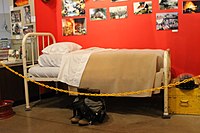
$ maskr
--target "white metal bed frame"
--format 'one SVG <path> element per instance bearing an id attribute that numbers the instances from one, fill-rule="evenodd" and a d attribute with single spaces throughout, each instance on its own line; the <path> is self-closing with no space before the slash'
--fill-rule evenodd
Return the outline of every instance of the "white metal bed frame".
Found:
<path id="1" fill-rule="evenodd" d="M 50 33 L 38 32 L 34 32 L 36 33 L 29 33 L 25 35 L 22 41 L 22 52 L 23 68 L 24 76 L 27 77 L 28 77 L 36 81 L 57 81 L 57 79 L 55 78 L 44 78 L 30 77 L 29 73 L 27 72 L 28 68 L 29 68 L 35 65 L 35 62 L 39 56 L 39 50 L 40 52 L 39 46 L 42 46 L 42 50 L 46 45 L 44 44 L 47 43 L 47 45 L 50 45 L 50 41 L 52 40 L 52 44 L 57 42 L 56 41 L 54 35 Z M 165 50 L 164 53 L 164 64 L 163 62 L 164 68 L 164 77 L 163 85 L 166 86 L 168 85 L 170 78 L 170 57 L 169 50 Z M 165 87 L 164 90 L 164 107 L 163 118 L 169 118 L 168 105 L 168 87 Z M 25 98 L 26 104 L 25 109 L 27 110 L 31 110 L 31 108 L 29 102 L 29 95 L 28 86 L 28 82 L 25 78 L 24 80 Z M 26 45 L 29 44 L 31 45 L 31 54 L 30 65 L 27 65 L 27 60 Z M 34 45 L 36 45 L 33 40 L 35 40 L 37 43 L 37 48 L 34 49 Z M 43 38 L 42 39 L 42 44 L 40 45 L 39 37 Z M 36 52 L 37 53 L 36 57 L 36 59 L 34 53 Z M 32 40 L 28 43 L 27 43 L 28 41 L 26 40 Z M 46 40 L 45 41 L 45 36 L 48 39 Z M 36 50 L 38 51 L 35 51 Z"/>

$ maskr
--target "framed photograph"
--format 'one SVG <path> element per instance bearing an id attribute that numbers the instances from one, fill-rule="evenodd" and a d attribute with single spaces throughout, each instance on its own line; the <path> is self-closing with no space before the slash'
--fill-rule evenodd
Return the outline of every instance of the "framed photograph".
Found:
<path id="1" fill-rule="evenodd" d="M 23 12 L 24 10 L 24 20 L 25 24 L 27 24 L 31 23 L 31 13 L 30 6 L 24 6 L 23 10 L 24 8 Z"/>
<path id="2" fill-rule="evenodd" d="M 148 14 L 152 13 L 152 1 L 147 1 L 143 2 L 134 2 L 133 5 L 134 10 L 134 14 Z"/>
<path id="3" fill-rule="evenodd" d="M 62 0 L 62 9 L 61 13 L 63 17 L 76 16 L 80 16 L 85 15 L 85 0 Z"/>
<path id="4" fill-rule="evenodd" d="M 178 30 L 178 13 L 176 12 L 171 12 L 169 13 L 156 13 L 156 29 L 159 30 Z"/>
<path id="5" fill-rule="evenodd" d="M 95 9 L 91 9 L 89 10 L 90 14 L 90 20 L 106 20 L 107 16 L 106 18 L 106 8 L 93 8 Z"/>
<path id="6" fill-rule="evenodd" d="M 160 10 L 173 9 L 178 9 L 178 0 L 159 0 L 159 4 Z"/>
<path id="7" fill-rule="evenodd" d="M 200 13 L 200 1 L 183 1 L 183 12 L 184 14 L 191 13 Z"/>
<path id="8" fill-rule="evenodd" d="M 28 33 L 33 32 L 33 25 L 26 25 L 28 26 L 24 26 L 23 29 L 23 34 L 26 35 Z"/>
<path id="9" fill-rule="evenodd" d="M 22 33 L 22 23 L 21 22 L 19 23 L 13 23 L 12 26 L 12 35 L 21 35 Z"/>
<path id="10" fill-rule="evenodd" d="M 29 4 L 29 0 L 13 0 L 13 5 L 14 7 L 18 7 L 23 6 Z"/>
<path id="11" fill-rule="evenodd" d="M 111 19 L 120 19 L 127 18 L 128 17 L 127 10 L 127 6 L 118 6 L 114 7 L 111 7 L 109 8 L 110 16 Z"/>
<path id="12" fill-rule="evenodd" d="M 11 11 L 11 21 L 12 23 L 21 22 L 21 11 L 19 10 L 15 10 L 17 11 Z"/>
<path id="13" fill-rule="evenodd" d="M 63 36 L 78 35 L 85 35 L 86 33 L 86 19 L 84 18 L 71 18 L 69 19 L 62 19 L 62 24 Z"/>

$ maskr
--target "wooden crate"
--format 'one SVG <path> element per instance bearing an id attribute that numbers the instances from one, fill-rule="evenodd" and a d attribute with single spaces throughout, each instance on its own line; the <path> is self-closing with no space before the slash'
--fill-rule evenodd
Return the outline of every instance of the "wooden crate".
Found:
<path id="1" fill-rule="evenodd" d="M 174 114 L 190 114 L 199 115 L 200 113 L 200 88 L 195 88 L 191 90 L 185 90 L 177 88 L 170 88 L 169 91 L 169 113 Z"/>

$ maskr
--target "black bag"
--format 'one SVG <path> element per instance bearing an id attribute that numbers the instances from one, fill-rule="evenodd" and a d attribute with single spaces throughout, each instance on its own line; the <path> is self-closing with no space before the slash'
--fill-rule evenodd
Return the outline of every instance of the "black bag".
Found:
<path id="1" fill-rule="evenodd" d="M 104 100 L 98 97 L 79 97 L 75 98 L 75 99 L 73 103 L 73 115 L 75 116 L 77 115 L 88 120 L 90 123 L 91 124 L 95 123 L 96 122 L 102 123 L 106 115 L 106 111 L 105 104 Z"/>
<path id="2" fill-rule="evenodd" d="M 178 85 L 175 86 L 178 88 L 187 90 L 191 90 L 198 87 L 200 85 L 195 84 L 195 82 L 196 81 L 192 80 L 185 83 L 182 83 Z M 194 76 L 190 74 L 181 74 L 179 77 L 179 81 L 181 82 L 185 80 L 186 79 L 192 78 Z"/>

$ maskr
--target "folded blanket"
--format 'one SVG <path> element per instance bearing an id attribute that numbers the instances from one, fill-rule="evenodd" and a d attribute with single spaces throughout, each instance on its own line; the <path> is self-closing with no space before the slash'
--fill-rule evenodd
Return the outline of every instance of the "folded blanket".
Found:
<path id="1" fill-rule="evenodd" d="M 71 86 L 80 88 L 99 89 L 103 93 L 114 93 L 131 91 L 135 91 L 139 90 L 148 89 L 161 85 L 162 78 L 163 58 L 163 50 L 136 50 L 120 49 L 122 50 L 116 49 L 108 49 L 94 48 L 92 49 L 80 50 L 63 57 L 63 60 L 58 78 L 61 81 L 66 83 Z M 143 96 L 141 97 L 151 96 L 151 92 L 147 93 L 143 93 L 142 95 L 134 95 L 137 96 Z"/>
<path id="2" fill-rule="evenodd" d="M 155 54 L 151 52 L 145 52 L 143 51 L 137 52 L 129 50 L 120 50 L 116 51 L 112 51 L 100 52 L 91 54 L 90 58 L 84 71 L 81 79 L 80 86 L 78 87 L 83 88 L 100 89 L 101 93 L 114 93 L 140 90 L 147 89 L 154 87 L 154 83 L 156 76 L 156 72 L 161 69 L 159 68 L 158 70 L 158 61 L 158 55 Z M 147 96 L 151 96 L 152 93 L 144 93 L 141 95 L 142 97 Z M 157 81 L 159 81 L 158 78 Z"/>

